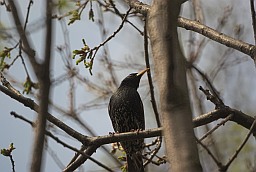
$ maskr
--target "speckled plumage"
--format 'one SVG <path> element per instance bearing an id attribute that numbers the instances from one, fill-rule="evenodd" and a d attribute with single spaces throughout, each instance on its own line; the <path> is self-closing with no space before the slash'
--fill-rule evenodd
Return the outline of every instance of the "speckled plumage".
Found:
<path id="1" fill-rule="evenodd" d="M 113 127 L 115 131 L 120 133 L 127 132 L 134 130 L 145 130 L 145 124 L 143 104 L 141 100 L 140 96 L 137 91 L 139 84 L 141 76 L 149 69 L 146 69 L 138 73 L 133 73 L 126 77 L 122 82 L 120 86 L 110 99 L 109 106 L 109 115 L 111 119 Z M 127 154 L 128 172 L 143 172 L 144 170 L 143 166 L 142 153 L 143 149 L 144 139 L 121 142 L 121 144 Z"/>

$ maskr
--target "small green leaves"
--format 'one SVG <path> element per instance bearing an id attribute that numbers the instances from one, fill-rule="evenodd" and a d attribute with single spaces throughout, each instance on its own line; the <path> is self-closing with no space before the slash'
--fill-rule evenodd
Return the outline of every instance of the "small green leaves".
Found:
<path id="1" fill-rule="evenodd" d="M 72 16 L 69 20 L 69 21 L 68 25 L 73 24 L 76 20 L 80 20 L 80 15 L 78 10 L 74 10 L 69 12 Z"/>
<path id="2" fill-rule="evenodd" d="M 119 155 L 118 160 L 122 161 L 126 161 L 126 156 L 120 156 Z"/>
<path id="3" fill-rule="evenodd" d="M 79 1 L 77 1 L 75 5 L 77 7 L 76 9 L 69 12 L 68 15 L 71 15 L 71 19 L 70 17 L 68 25 L 73 24 L 75 21 L 80 20 L 81 20 L 81 16 L 83 11 L 85 8 L 87 3 L 82 3 Z M 94 23 L 94 12 L 92 8 L 92 3 L 90 0 L 91 7 L 90 5 L 89 16 L 89 20 L 93 21 Z"/>
<path id="4" fill-rule="evenodd" d="M 121 166 L 121 171 L 124 172 L 128 172 L 128 168 L 126 163 L 125 165 Z"/>
<path id="5" fill-rule="evenodd" d="M 77 65 L 81 62 L 83 61 L 84 63 L 85 68 L 88 68 L 91 75 L 92 75 L 93 58 L 93 50 L 91 50 L 89 46 L 86 43 L 84 39 L 82 39 L 82 41 L 84 45 L 84 47 L 83 47 L 79 50 L 75 50 L 74 49 L 72 58 L 75 59 L 75 58 L 78 54 L 80 58 L 76 60 L 76 65 Z"/>
<path id="6" fill-rule="evenodd" d="M 5 58 L 6 57 L 10 58 L 11 53 L 10 55 L 10 53 L 13 48 L 4 47 L 4 50 L 0 51 L 0 57 Z"/>
<path id="7" fill-rule="evenodd" d="M 13 144 L 12 142 L 9 146 L 9 148 L 5 149 L 1 149 L 1 154 L 5 156 L 11 156 L 12 151 L 15 149 L 16 149 Z"/>
<path id="8" fill-rule="evenodd" d="M 9 67 L 10 66 L 6 64 L 4 60 L 5 60 L 6 57 L 9 58 L 11 57 L 11 53 L 10 52 L 14 49 L 12 48 L 4 47 L 4 50 L 0 51 L 0 71 L 2 71 L 4 69 Z"/>
<path id="9" fill-rule="evenodd" d="M 126 163 L 122 166 L 121 167 L 121 171 L 124 172 L 128 172 L 127 163 Z M 120 156 L 119 155 L 118 160 L 123 161 L 127 162 L 125 161 L 127 161 L 125 154 L 124 156 Z"/>
<path id="10" fill-rule="evenodd" d="M 31 81 L 30 77 L 27 77 L 26 81 L 23 83 L 24 88 L 23 93 L 24 95 L 24 93 L 29 94 L 31 92 L 32 88 L 36 89 L 40 88 L 39 87 L 38 83 L 35 83 Z"/>

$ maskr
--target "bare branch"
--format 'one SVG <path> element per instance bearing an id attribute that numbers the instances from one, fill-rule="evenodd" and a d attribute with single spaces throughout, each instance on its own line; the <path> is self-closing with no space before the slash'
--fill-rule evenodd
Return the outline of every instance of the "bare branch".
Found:
<path id="1" fill-rule="evenodd" d="M 227 46 L 235 49 L 241 52 L 250 56 L 254 59 L 254 55 L 256 52 L 256 47 L 252 45 L 233 38 L 225 34 L 219 32 L 215 30 L 196 21 L 195 21 L 181 17 L 179 17 L 178 20 L 178 27 L 180 27 L 185 28 L 185 29 L 194 31 L 203 35 L 217 42 Z M 151 7 L 149 5 L 145 4 L 142 3 L 137 0 L 126 0 L 126 2 L 138 12 L 144 15 L 145 15 L 149 12 Z"/>
<path id="2" fill-rule="evenodd" d="M 217 160 L 217 159 L 209 149 L 209 148 L 202 143 L 197 137 L 196 139 L 197 143 L 199 143 L 207 152 L 214 161 L 218 166 L 219 168 L 223 166 L 222 163 Z"/>
<path id="3" fill-rule="evenodd" d="M 249 131 L 244 140 L 233 155 L 228 162 L 223 168 L 223 169 L 220 170 L 222 171 L 227 171 L 228 168 L 235 159 L 242 149 L 248 140 L 252 133 L 254 128 L 255 128 L 256 119 L 254 116 L 254 120 L 251 126 Z"/>
<path id="4" fill-rule="evenodd" d="M 202 136 L 199 140 L 200 141 L 202 141 L 204 139 L 216 130 L 221 126 L 223 125 L 233 117 L 233 114 L 231 114 L 227 116 L 224 120 L 219 123 L 214 127 Z"/>
<path id="5" fill-rule="evenodd" d="M 9 4 L 10 5 L 13 17 L 16 27 L 22 42 L 23 46 L 22 48 L 23 48 L 25 52 L 28 56 L 31 63 L 35 72 L 36 72 L 36 75 L 38 75 L 38 69 L 39 65 L 36 60 L 35 55 L 35 51 L 31 48 L 31 44 L 30 43 L 22 26 L 20 17 L 19 12 L 16 6 L 16 4 L 19 4 L 14 0 L 8 0 Z"/>
<path id="6" fill-rule="evenodd" d="M 113 170 L 108 167 L 95 159 L 91 157 L 82 151 L 75 148 L 76 147 L 71 146 L 68 144 L 64 142 L 57 137 L 49 131 L 45 130 L 44 133 L 46 135 L 50 137 L 56 141 L 58 143 L 67 148 L 76 152 L 89 159 L 93 162 L 102 167 L 108 171 L 113 172 Z M 14 112 L 11 112 L 11 116 L 12 115 L 16 118 L 18 118 L 28 123 L 33 127 L 36 127 L 35 123 Z"/>
<path id="7" fill-rule="evenodd" d="M 188 30 L 191 30 L 201 34 L 217 42 L 227 46 L 233 48 L 250 56 L 253 57 L 254 54 L 256 49 L 255 46 L 252 45 L 233 38 L 225 34 L 219 32 L 215 30 L 196 21 L 191 20 L 181 17 L 179 17 L 178 20 L 178 26 L 184 28 Z"/>
<path id="8" fill-rule="evenodd" d="M 49 113 L 46 113 L 47 119 L 49 121 L 57 126 L 71 136 L 75 138 L 82 143 L 85 142 L 86 138 L 87 137 L 83 135 L 73 129 L 64 123 L 60 120 L 56 118 Z M 39 107 L 32 99 L 24 97 L 25 96 L 15 94 L 15 93 L 10 90 L 9 90 L 1 85 L 0 86 L 0 91 L 1 91 L 15 100 L 21 103 L 25 106 L 28 107 L 34 111 L 38 112 Z"/>
<path id="9" fill-rule="evenodd" d="M 160 115 L 158 111 L 155 97 L 154 88 L 153 82 L 151 74 L 151 71 L 149 70 L 147 73 L 150 90 L 151 100 L 152 105 L 156 120 L 158 128 L 159 127 L 161 127 Z M 148 45 L 148 40 L 147 27 L 147 23 L 145 20 L 144 31 L 144 43 L 145 59 L 146 67 L 150 69 L 149 54 Z"/>
<path id="10" fill-rule="evenodd" d="M 137 0 L 125 0 L 129 6 L 136 10 L 136 12 L 140 13 L 145 16 L 146 16 L 149 10 L 150 10 L 150 6 L 141 2 Z"/>

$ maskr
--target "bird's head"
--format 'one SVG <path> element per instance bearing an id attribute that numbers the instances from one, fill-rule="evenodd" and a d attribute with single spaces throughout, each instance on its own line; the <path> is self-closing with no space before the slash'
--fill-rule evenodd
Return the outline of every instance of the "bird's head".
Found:
<path id="1" fill-rule="evenodd" d="M 132 73 L 127 76 L 121 83 L 120 87 L 124 86 L 128 86 L 136 89 L 139 87 L 139 83 L 141 78 L 143 74 L 149 70 L 149 68 L 147 68 L 137 73 Z"/>

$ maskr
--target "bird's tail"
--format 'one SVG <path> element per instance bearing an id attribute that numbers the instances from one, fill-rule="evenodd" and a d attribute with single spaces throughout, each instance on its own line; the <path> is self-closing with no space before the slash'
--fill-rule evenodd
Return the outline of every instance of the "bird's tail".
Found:
<path id="1" fill-rule="evenodd" d="M 142 156 L 141 154 L 137 154 L 135 153 L 131 155 L 127 155 L 127 164 L 128 172 L 144 172 L 143 161 Z"/>

